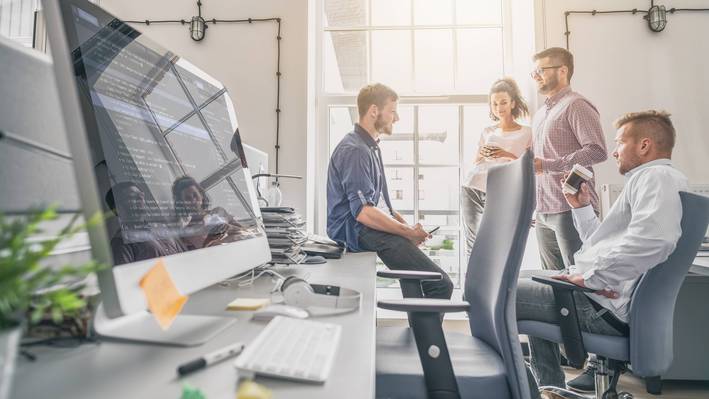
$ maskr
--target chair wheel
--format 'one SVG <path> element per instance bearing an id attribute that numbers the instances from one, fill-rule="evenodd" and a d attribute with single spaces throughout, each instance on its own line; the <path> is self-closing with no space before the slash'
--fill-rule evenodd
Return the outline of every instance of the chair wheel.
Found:
<path id="1" fill-rule="evenodd" d="M 632 394 L 627 392 L 622 392 L 618 394 L 618 399 L 632 399 L 634 398 Z"/>
<path id="2" fill-rule="evenodd" d="M 614 390 L 612 391 L 607 391 L 602 395 L 602 399 L 618 399 L 619 397 L 618 393 Z"/>

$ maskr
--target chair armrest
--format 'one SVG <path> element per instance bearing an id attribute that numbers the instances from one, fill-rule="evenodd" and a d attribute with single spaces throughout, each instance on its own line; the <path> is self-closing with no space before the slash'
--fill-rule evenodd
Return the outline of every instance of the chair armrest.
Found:
<path id="1" fill-rule="evenodd" d="M 441 273 L 435 272 L 418 271 L 408 270 L 383 270 L 377 272 L 377 276 L 379 277 L 395 279 L 422 280 L 441 280 L 442 278 Z"/>
<path id="2" fill-rule="evenodd" d="M 423 312 L 432 312 L 437 313 L 458 312 L 467 311 L 469 308 L 469 303 L 464 301 L 456 302 L 444 299 L 429 299 L 409 298 L 411 299 L 393 300 L 384 300 L 377 303 L 378 307 L 384 309 L 405 312 L 412 312 L 416 313 Z"/>
<path id="3" fill-rule="evenodd" d="M 590 288 L 583 287 L 567 282 L 568 281 L 557 280 L 550 277 L 542 276 L 532 276 L 532 280 L 540 283 L 549 285 L 555 289 L 586 292 L 594 292 L 597 291 Z"/>
<path id="4" fill-rule="evenodd" d="M 551 286 L 554 295 L 562 338 L 565 349 L 565 354 L 570 365 L 577 369 L 583 368 L 587 355 L 584 344 L 577 312 L 574 295 L 574 291 L 583 292 L 594 292 L 595 290 L 575 285 L 565 281 L 558 280 L 544 276 L 532 276 L 532 280 L 544 284 Z"/>

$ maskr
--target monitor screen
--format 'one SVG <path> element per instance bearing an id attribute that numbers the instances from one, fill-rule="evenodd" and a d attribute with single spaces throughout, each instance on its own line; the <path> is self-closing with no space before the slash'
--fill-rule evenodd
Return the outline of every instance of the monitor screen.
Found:
<path id="1" fill-rule="evenodd" d="M 110 216 L 106 223 L 115 265 L 124 264 L 242 240 L 265 234 L 253 210 L 249 189 L 250 179 L 239 134 L 237 119 L 231 99 L 223 85 L 184 59 L 164 49 L 128 25 L 104 12 L 96 12 L 72 4 L 65 12 L 67 35 L 98 187 Z"/>

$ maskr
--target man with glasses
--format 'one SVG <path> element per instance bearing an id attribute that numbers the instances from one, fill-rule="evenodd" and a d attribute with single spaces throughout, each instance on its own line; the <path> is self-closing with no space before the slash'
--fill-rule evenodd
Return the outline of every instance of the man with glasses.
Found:
<path id="1" fill-rule="evenodd" d="M 537 84 L 539 93 L 546 97 L 544 104 L 535 114 L 533 120 L 533 148 L 535 155 L 534 165 L 537 178 L 536 234 L 543 268 L 547 270 L 562 270 L 574 264 L 573 255 L 582 247 L 582 242 L 574 225 L 571 208 L 563 195 L 561 181 L 564 173 L 572 169 L 575 163 L 592 170 L 592 165 L 607 160 L 607 149 L 598 111 L 590 101 L 570 88 L 570 81 L 574 71 L 573 56 L 569 51 L 557 47 L 544 50 L 534 55 L 536 69 L 530 74 Z M 570 388 L 585 391 L 594 391 L 594 369 L 590 366 L 583 374 L 568 383 Z M 598 199 L 593 178 L 587 184 L 593 210 L 598 213 Z"/>

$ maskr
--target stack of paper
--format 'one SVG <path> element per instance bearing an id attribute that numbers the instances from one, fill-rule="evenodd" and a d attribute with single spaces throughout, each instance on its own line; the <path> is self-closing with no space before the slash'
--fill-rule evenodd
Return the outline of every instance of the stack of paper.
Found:
<path id="1" fill-rule="evenodd" d="M 697 256 L 700 257 L 709 257 L 709 235 L 704 238 L 704 239 L 698 251 Z"/>
<path id="2" fill-rule="evenodd" d="M 285 207 L 272 207 L 268 208 L 261 208 L 261 212 L 271 251 L 272 259 L 274 263 L 290 264 L 298 264 L 305 260 L 307 255 L 301 250 L 302 246 L 307 240 L 307 235 L 305 231 L 305 220 L 293 208 Z"/>

